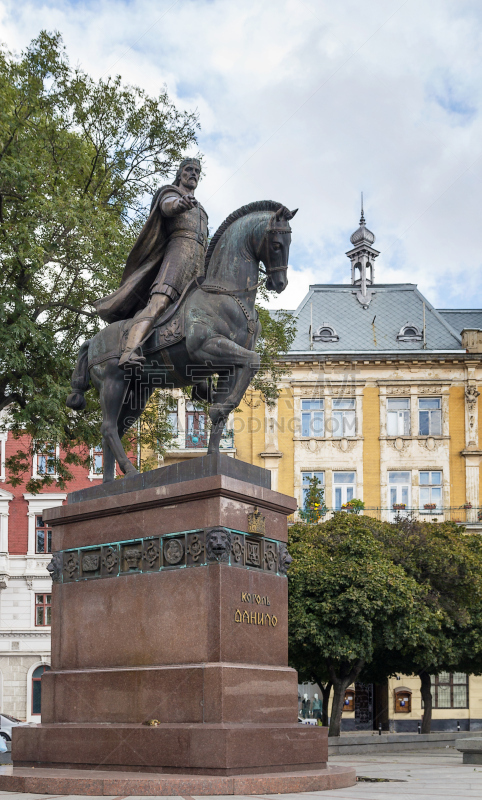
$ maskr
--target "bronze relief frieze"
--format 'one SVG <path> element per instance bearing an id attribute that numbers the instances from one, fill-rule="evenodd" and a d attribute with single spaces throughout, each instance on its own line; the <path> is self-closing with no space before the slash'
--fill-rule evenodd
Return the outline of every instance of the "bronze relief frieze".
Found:
<path id="1" fill-rule="evenodd" d="M 69 583 L 78 581 L 176 569 L 207 566 L 219 563 L 232 567 L 246 569 L 285 577 L 291 560 L 285 544 L 276 540 L 268 539 L 264 536 L 233 530 L 220 525 L 208 528 L 167 534 L 162 536 L 141 538 L 114 543 L 62 551 L 54 553 L 48 568 L 54 583 Z"/>

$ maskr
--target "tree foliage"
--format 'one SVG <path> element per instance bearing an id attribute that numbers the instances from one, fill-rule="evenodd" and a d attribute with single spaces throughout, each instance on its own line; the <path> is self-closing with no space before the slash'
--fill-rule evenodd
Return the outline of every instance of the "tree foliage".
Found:
<path id="1" fill-rule="evenodd" d="M 430 733 L 432 713 L 431 676 L 444 672 L 465 672 L 479 675 L 482 671 L 482 541 L 480 535 L 468 533 L 453 523 L 426 523 L 410 518 L 400 518 L 395 525 L 386 525 L 381 529 L 376 529 L 375 534 L 394 563 L 402 567 L 407 575 L 414 579 L 423 591 L 422 599 L 427 611 L 437 615 L 439 622 L 438 630 L 417 643 L 412 641 L 405 651 L 385 653 L 371 669 L 372 676 L 376 679 L 381 667 L 383 673 L 390 669 L 420 676 L 424 709 L 421 732 Z"/>
<path id="2" fill-rule="evenodd" d="M 318 682 L 332 682 L 334 690 L 330 735 L 339 735 L 345 689 L 356 680 L 366 665 L 371 664 L 381 652 L 398 652 L 412 645 L 420 647 L 427 634 L 437 632 L 439 627 L 438 613 L 423 604 L 423 587 L 400 566 L 394 562 L 372 529 L 383 525 L 369 518 L 340 512 L 327 522 L 320 525 L 294 525 L 290 531 L 290 549 L 293 559 L 289 575 L 289 635 L 291 663 L 306 677 L 308 670 Z"/>

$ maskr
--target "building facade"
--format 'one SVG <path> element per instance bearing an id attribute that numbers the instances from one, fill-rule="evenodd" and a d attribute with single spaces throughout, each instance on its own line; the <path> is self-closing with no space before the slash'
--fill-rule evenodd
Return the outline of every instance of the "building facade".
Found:
<path id="1" fill-rule="evenodd" d="M 39 722 L 41 718 L 41 674 L 50 667 L 51 580 L 46 566 L 51 559 L 51 529 L 43 522 L 43 510 L 63 504 L 68 496 L 66 492 L 44 490 L 36 495 L 26 492 L 24 484 L 13 488 L 9 483 L 4 461 L 22 445 L 22 441 L 16 440 L 3 432 L 0 436 L 0 705 L 1 711 L 24 721 Z M 92 456 L 92 468 L 90 472 L 80 467 L 73 467 L 74 478 L 69 485 L 69 491 L 87 487 L 102 479 L 102 454 L 97 450 Z M 48 454 L 39 453 L 33 458 L 31 478 L 50 470 Z"/>
<path id="2" fill-rule="evenodd" d="M 234 418 L 236 457 L 270 469 L 273 488 L 295 497 L 302 509 L 310 479 L 316 475 L 324 488 L 327 518 L 354 498 L 364 502 L 364 513 L 389 522 L 398 513 L 411 513 L 424 520 L 452 520 L 465 525 L 470 530 L 482 532 L 482 495 L 480 462 L 482 454 L 481 410 L 482 406 L 482 310 L 436 310 L 413 284 L 387 284 L 375 282 L 375 236 L 367 229 L 363 215 L 358 229 L 351 237 L 352 248 L 347 252 L 351 267 L 351 283 L 339 285 L 314 284 L 294 314 L 298 334 L 284 360 L 292 371 L 282 382 L 277 403 L 270 409 L 257 395 L 249 395 Z M 438 698 L 434 712 L 434 728 L 455 725 L 482 727 L 482 678 L 448 675 L 445 684 L 433 688 Z M 378 714 L 375 707 L 387 709 L 392 728 L 415 731 L 422 711 L 418 680 L 401 676 L 401 681 L 390 681 L 386 699 L 371 697 L 372 717 Z M 356 698 L 346 697 L 345 727 L 364 727 L 356 718 Z M 359 696 L 367 704 L 366 690 L 359 686 Z"/>

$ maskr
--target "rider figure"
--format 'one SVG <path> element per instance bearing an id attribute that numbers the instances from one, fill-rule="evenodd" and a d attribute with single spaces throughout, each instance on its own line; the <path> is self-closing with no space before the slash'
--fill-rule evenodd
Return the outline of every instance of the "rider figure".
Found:
<path id="1" fill-rule="evenodd" d="M 207 244 L 207 214 L 193 195 L 200 178 L 200 161 L 191 157 L 182 161 L 177 172 L 173 185 L 164 186 L 154 194 L 149 218 L 128 258 L 120 288 L 112 294 L 94 304 L 100 316 L 108 322 L 134 317 L 118 366 L 135 366 L 143 363 L 144 359 L 141 348 L 158 320 L 172 302 L 176 302 L 187 284 L 196 276 L 204 275 L 204 261 Z"/>

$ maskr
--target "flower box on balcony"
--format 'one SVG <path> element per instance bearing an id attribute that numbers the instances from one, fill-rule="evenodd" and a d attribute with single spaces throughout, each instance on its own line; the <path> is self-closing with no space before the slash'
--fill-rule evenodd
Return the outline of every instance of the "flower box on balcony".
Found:
<path id="1" fill-rule="evenodd" d="M 424 509 L 427 510 L 432 510 L 436 509 L 436 504 L 434 503 L 427 503 L 429 504 L 424 504 Z"/>
<path id="2" fill-rule="evenodd" d="M 463 507 L 465 510 L 469 510 L 472 509 L 472 504 L 470 503 L 465 503 Z"/>
<path id="3" fill-rule="evenodd" d="M 394 509 L 392 510 L 403 510 L 406 508 L 406 504 L 404 503 L 400 503 L 398 504 L 393 504 L 392 508 Z"/>

